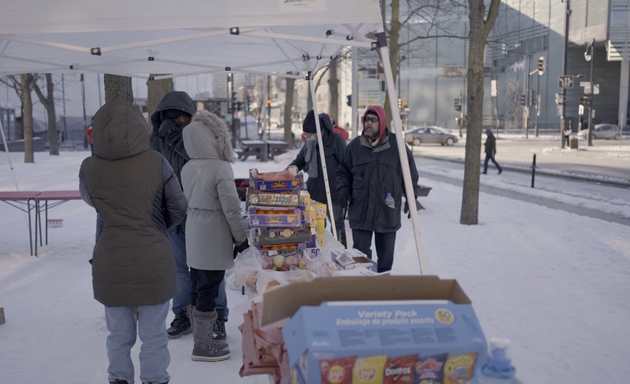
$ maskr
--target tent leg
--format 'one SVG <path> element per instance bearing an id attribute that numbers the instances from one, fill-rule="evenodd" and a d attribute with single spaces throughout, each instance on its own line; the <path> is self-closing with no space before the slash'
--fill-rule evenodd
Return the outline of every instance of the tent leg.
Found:
<path id="1" fill-rule="evenodd" d="M 352 139 L 356 138 L 358 134 L 358 99 L 359 95 L 358 90 L 358 47 L 352 47 L 352 55 L 351 53 L 352 61 L 352 92 L 351 97 L 352 119 L 352 123 L 351 127 L 352 131 Z"/>
<path id="2" fill-rule="evenodd" d="M 420 232 L 418 216 L 415 210 L 415 197 L 406 150 L 406 146 L 403 138 L 402 123 L 396 104 L 392 101 L 397 99 L 396 94 L 389 56 L 389 51 L 386 45 L 379 48 L 386 78 L 387 93 L 389 97 L 391 111 L 395 133 L 404 181 L 405 189 L 405 194 L 409 203 L 409 207 L 412 212 L 411 216 L 420 268 L 420 272 L 424 275 L 428 274 L 428 270 L 426 263 L 422 238 Z"/>
<path id="3" fill-rule="evenodd" d="M 319 118 L 319 113 L 317 109 L 317 100 L 314 87 L 312 82 L 312 78 L 313 77 L 309 76 L 309 82 L 313 104 L 317 134 L 320 158 L 323 174 L 326 192 L 328 207 L 333 235 L 336 240 L 338 240 L 337 232 L 333 210 L 332 200 L 331 196 L 326 163 L 325 159 L 326 159 L 325 155 Z"/>

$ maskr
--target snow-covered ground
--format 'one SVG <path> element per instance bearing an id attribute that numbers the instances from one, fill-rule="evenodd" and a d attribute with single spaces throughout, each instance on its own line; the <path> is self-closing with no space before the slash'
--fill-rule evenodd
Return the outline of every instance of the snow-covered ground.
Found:
<path id="1" fill-rule="evenodd" d="M 630 375 L 627 357 L 630 352 L 630 231 L 628 227 L 514 200 L 485 194 L 480 194 L 480 226 L 463 226 L 458 223 L 462 188 L 429 180 L 420 181 L 433 187 L 432 193 L 421 201 L 428 209 L 418 214 L 430 273 L 445 278 L 456 278 L 469 295 L 487 337 L 502 336 L 512 339 L 511 350 L 519 379 L 526 384 L 567 383 L 581 384 L 625 382 Z M 0 306 L 5 308 L 7 323 L 0 326 L 0 383 L 107 383 L 106 331 L 102 306 L 93 299 L 89 259 L 94 240 L 95 213 L 81 201 L 71 201 L 50 211 L 49 217 L 63 219 L 63 227 L 49 229 L 49 245 L 41 248 L 39 258 L 29 256 L 27 227 L 24 214 L 5 204 L 0 204 Z M 232 311 L 227 326 L 232 359 L 219 363 L 194 363 L 189 359 L 193 340 L 189 335 L 170 342 L 172 383 L 267 383 L 264 377 L 239 378 L 238 372 L 241 362 L 240 311 L 247 307 L 247 299 L 231 289 L 228 296 Z M 63 152 L 58 158 L 38 153 L 35 164 L 23 164 L 23 153 L 11 155 L 20 190 L 77 189 L 79 165 L 88 152 Z M 402 229 L 398 232 L 394 273 L 409 274 L 419 270 L 410 221 L 404 218 Z M 294 152 L 269 163 L 241 162 L 234 164 L 235 177 L 245 177 L 248 169 L 277 170 L 286 166 Z M 0 157 L 0 190 L 14 190 L 14 182 L 3 152 Z M 135 357 L 139 351 L 139 342 L 132 351 Z M 586 200 L 589 196 L 572 196 Z"/>

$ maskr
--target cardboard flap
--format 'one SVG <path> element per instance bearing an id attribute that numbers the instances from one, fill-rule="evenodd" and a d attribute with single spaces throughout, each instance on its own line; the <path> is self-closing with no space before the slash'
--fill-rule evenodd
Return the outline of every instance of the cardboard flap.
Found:
<path id="1" fill-rule="evenodd" d="M 456 304 L 471 304 L 470 300 L 455 280 L 442 280 L 435 276 L 376 276 L 372 277 L 342 277 L 320 278 L 308 283 L 296 283 L 267 292 L 263 296 L 262 326 L 284 318 L 293 316 L 302 305 L 317 306 L 324 302 L 337 301 L 399 300 L 449 300 Z"/>

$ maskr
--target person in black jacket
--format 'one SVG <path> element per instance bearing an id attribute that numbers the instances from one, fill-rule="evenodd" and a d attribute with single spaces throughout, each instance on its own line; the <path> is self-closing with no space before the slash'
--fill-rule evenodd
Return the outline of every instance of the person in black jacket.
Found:
<path id="1" fill-rule="evenodd" d="M 364 253 L 372 259 L 371 245 L 373 232 L 378 258 L 377 263 L 378 273 L 391 270 L 393 263 L 396 232 L 401 226 L 401 204 L 404 193 L 404 183 L 395 135 L 387 130 L 384 109 L 379 106 L 369 106 L 362 119 L 364 128 L 362 135 L 352 140 L 337 171 L 337 190 L 341 206 L 345 207 L 349 203 L 348 217 L 353 239 L 353 247 Z M 409 149 L 405 146 L 413 184 L 417 186 L 418 174 L 413 157 Z M 405 214 L 409 210 L 407 201 L 405 203 Z M 416 202 L 416 209 L 420 209 L 420 205 Z"/>
<path id="2" fill-rule="evenodd" d="M 171 91 L 162 98 L 151 118 L 153 130 L 150 140 L 151 148 L 161 153 L 168 161 L 181 184 L 181 170 L 190 159 L 184 146 L 182 135 L 182 131 L 191 121 L 192 116 L 196 113 L 196 107 L 194 102 L 187 93 L 179 91 Z M 188 309 L 192 310 L 191 301 L 191 284 L 189 268 L 187 264 L 185 232 L 184 223 L 168 233 L 168 236 L 176 262 L 177 268 L 178 294 L 173 299 L 173 310 L 175 317 L 167 331 L 169 338 L 174 339 L 192 332 L 190 323 Z M 225 281 L 220 287 L 218 296 L 216 300 L 216 308 L 218 315 L 213 334 L 216 340 L 222 341 L 226 340 L 225 325 L 229 313 L 225 288 Z"/>
<path id="3" fill-rule="evenodd" d="M 182 136 L 182 131 L 190 122 L 196 111 L 195 103 L 185 92 L 171 91 L 162 98 L 151 118 L 153 129 L 150 139 L 150 147 L 163 155 L 172 168 L 181 186 L 181 169 L 190 159 L 184 147 Z M 191 280 L 186 255 L 184 223 L 168 231 L 168 238 L 177 267 L 177 281 L 178 293 L 173 299 L 172 307 L 175 317 L 167 331 L 169 338 L 174 339 L 192 332 L 187 309 L 190 303 Z"/>
<path id="4" fill-rule="evenodd" d="M 484 165 L 484 170 L 481 174 L 487 174 L 488 163 L 490 159 L 498 170 L 498 174 L 502 174 L 502 168 L 495 159 L 496 149 L 496 139 L 491 130 L 487 128 L 486 132 L 487 136 L 487 140 L 484 144 L 485 148 L 485 153 L 486 155 Z"/>
<path id="5" fill-rule="evenodd" d="M 345 223 L 346 206 L 341 206 L 336 191 L 336 175 L 337 169 L 343 158 L 347 145 L 341 136 L 333 131 L 333 125 L 329 117 L 322 112 L 319 117 L 325 156 L 334 217 L 339 241 L 346 247 Z M 295 159 L 290 165 L 308 173 L 307 188 L 311 198 L 319 203 L 328 204 L 320 155 L 316 129 L 314 111 L 310 110 L 303 123 L 303 131 L 307 139 L 305 144 Z"/>

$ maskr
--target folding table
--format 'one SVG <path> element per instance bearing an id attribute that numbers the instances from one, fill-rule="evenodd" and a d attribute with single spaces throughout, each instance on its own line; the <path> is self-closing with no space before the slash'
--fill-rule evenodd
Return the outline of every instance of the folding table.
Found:
<path id="1" fill-rule="evenodd" d="M 42 209 L 40 205 L 40 201 L 44 201 L 44 209 L 46 225 L 45 226 L 46 237 L 45 244 L 48 245 L 48 209 L 53 208 L 71 200 L 80 200 L 81 198 L 79 190 L 66 190 L 64 191 L 44 191 L 33 197 L 35 204 L 35 256 L 37 256 L 37 233 L 39 227 L 40 243 L 40 247 L 42 244 L 42 239 L 43 237 L 41 223 L 41 213 Z M 48 201 L 55 201 L 49 205 Z"/>
<path id="2" fill-rule="evenodd" d="M 0 200 L 28 214 L 29 240 L 31 255 L 33 255 L 33 243 L 32 239 L 31 218 L 31 210 L 35 208 L 36 203 L 31 207 L 31 201 L 42 192 L 38 191 L 18 191 L 16 192 L 0 192 Z M 23 207 L 26 206 L 26 209 Z"/>

